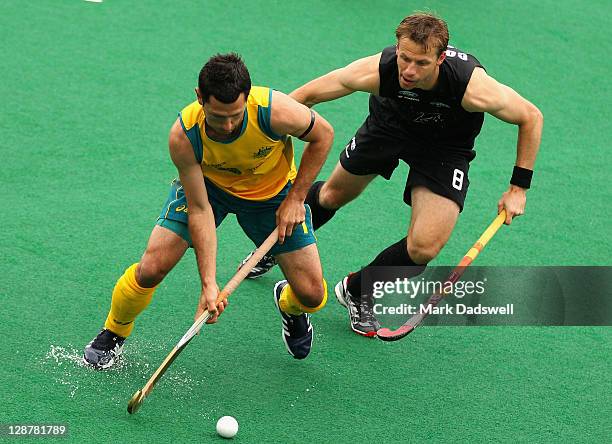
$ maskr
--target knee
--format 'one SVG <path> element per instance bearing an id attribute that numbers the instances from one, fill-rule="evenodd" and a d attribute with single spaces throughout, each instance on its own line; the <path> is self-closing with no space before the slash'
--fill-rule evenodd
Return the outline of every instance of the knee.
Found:
<path id="1" fill-rule="evenodd" d="M 137 282 L 141 287 L 150 288 L 157 286 L 163 280 L 170 270 L 163 266 L 162 262 L 145 256 L 141 260 L 136 271 L 136 278 Z"/>
<path id="2" fill-rule="evenodd" d="M 327 287 L 323 280 L 314 281 L 302 283 L 299 288 L 294 288 L 294 291 L 300 302 L 304 307 L 316 309 L 311 312 L 320 310 L 324 306 L 327 299 Z"/>
<path id="3" fill-rule="evenodd" d="M 319 204 L 323 207 L 332 210 L 338 209 L 353 199 L 345 194 L 347 193 L 341 188 L 333 186 L 330 182 L 326 182 L 321 188 L 319 194 Z"/>
<path id="4" fill-rule="evenodd" d="M 416 238 L 409 237 L 407 244 L 408 254 L 414 262 L 420 265 L 425 265 L 435 258 L 437 256 L 444 245 L 439 242 Z"/>

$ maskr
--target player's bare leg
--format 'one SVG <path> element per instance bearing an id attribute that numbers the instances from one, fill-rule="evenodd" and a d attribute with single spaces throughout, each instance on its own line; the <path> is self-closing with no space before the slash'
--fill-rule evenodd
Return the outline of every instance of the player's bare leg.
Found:
<path id="1" fill-rule="evenodd" d="M 188 246 L 187 242 L 171 230 L 156 225 L 153 229 L 149 239 L 147 247 L 139 263 L 134 264 L 127 269 L 117 282 L 112 293 L 111 309 L 108 314 L 103 330 L 85 347 L 83 360 L 86 364 L 99 369 L 109 368 L 114 364 L 122 352 L 124 341 L 132 332 L 135 319 L 146 307 L 150 302 L 156 287 L 183 256 Z"/>
<path id="2" fill-rule="evenodd" d="M 189 246 L 186 241 L 174 232 L 166 228 L 156 225 L 153 229 L 146 248 L 140 261 L 136 271 L 136 276 L 138 284 L 148 288 L 157 286 L 179 261 L 183 256 Z"/>
<path id="3" fill-rule="evenodd" d="M 411 277 L 422 273 L 426 264 L 436 257 L 448 240 L 456 223 L 459 213 L 459 207 L 454 201 L 434 193 L 425 187 L 420 186 L 411 189 L 412 214 L 407 236 L 382 251 L 368 266 L 401 266 L 410 267 L 407 277 Z M 373 337 L 380 326 L 373 312 L 373 300 L 370 294 L 364 294 L 361 287 L 363 269 L 356 273 L 352 273 L 336 285 L 335 292 L 338 301 L 348 309 L 351 323 L 352 330 L 364 336 Z"/>
<path id="4" fill-rule="evenodd" d="M 449 239 L 459 216 L 459 206 L 454 201 L 434 193 L 425 187 L 420 186 L 411 189 L 412 209 L 411 219 L 408 231 L 407 242 L 407 251 L 409 256 L 416 264 L 425 265 L 436 257 Z"/>
<path id="5" fill-rule="evenodd" d="M 317 200 L 314 204 L 318 203 L 323 208 L 329 210 L 336 210 L 340 208 L 353 200 L 361 194 L 369 184 L 378 174 L 362 175 L 356 175 L 349 172 L 338 161 L 334 170 L 328 180 L 323 183 L 318 193 Z M 318 225 L 314 223 L 314 213 L 313 216 L 313 224 L 316 231 L 322 224 Z M 311 203 L 307 198 L 307 203 Z"/>
<path id="6" fill-rule="evenodd" d="M 316 244 L 312 244 L 295 251 L 275 256 L 287 280 L 278 282 L 274 289 L 275 301 L 280 313 L 283 323 L 283 339 L 290 354 L 297 359 L 303 359 L 310 353 L 313 337 L 313 328 L 310 322 L 310 314 L 319 310 L 325 305 L 327 297 L 327 289 L 323 276 L 318 251 Z"/>

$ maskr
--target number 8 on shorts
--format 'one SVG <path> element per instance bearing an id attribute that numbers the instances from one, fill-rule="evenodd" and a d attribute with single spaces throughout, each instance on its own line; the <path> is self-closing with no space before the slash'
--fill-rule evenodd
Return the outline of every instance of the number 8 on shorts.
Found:
<path id="1" fill-rule="evenodd" d="M 453 179 L 452 184 L 453 188 L 454 188 L 460 191 L 462 190 L 464 176 L 464 172 L 459 169 L 454 169 Z"/>

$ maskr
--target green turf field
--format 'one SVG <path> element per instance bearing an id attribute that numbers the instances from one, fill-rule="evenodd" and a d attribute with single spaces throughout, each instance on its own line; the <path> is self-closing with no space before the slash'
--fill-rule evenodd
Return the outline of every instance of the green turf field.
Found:
<path id="1" fill-rule="evenodd" d="M 128 341 L 123 365 L 104 373 L 79 366 L 81 350 L 103 324 L 115 282 L 126 267 L 139 259 L 175 172 L 167 152 L 167 133 L 179 110 L 193 99 L 198 72 L 204 61 L 217 52 L 237 51 L 243 55 L 254 82 L 288 92 L 314 77 L 394 43 L 394 26 L 414 10 L 434 10 L 449 22 L 451 43 L 476 55 L 492 75 L 538 105 L 546 118 L 543 140 L 525 216 L 503 228 L 477 260 L 479 265 L 610 265 L 610 112 L 610 59 L 604 47 L 612 41 L 610 1 L 413 1 L 218 1 L 115 0 L 93 3 L 77 0 L 1 0 L 0 5 L 0 38 L 3 43 L 0 88 L 0 145 L 4 219 L 0 243 L 2 358 L 0 369 L 0 423 L 68 423 L 70 442 L 218 442 L 213 426 L 220 415 L 235 415 L 241 426 L 236 442 L 606 442 L 612 434 L 612 333 L 610 327 L 424 327 L 400 342 L 389 343 L 361 338 L 349 331 L 346 312 L 335 300 L 313 318 L 316 334 L 312 356 L 300 363 L 285 352 L 270 289 L 281 276 L 278 269 L 256 282 L 245 282 L 232 297 L 230 306 L 217 325 L 207 326 L 176 361 L 136 416 L 126 414 L 127 401 L 145 382 L 191 324 L 200 285 L 192 251 L 165 280 Z M 371 260 L 380 250 L 404 236 L 410 211 L 401 201 L 407 167 L 402 165 L 389 182 L 380 179 L 317 234 L 326 277 L 330 285 Z M 470 172 L 471 186 L 465 209 L 452 237 L 435 264 L 454 265 L 494 217 L 497 201 L 507 186 L 515 157 L 516 128 L 487 117 Z M 339 153 L 367 114 L 367 95 L 358 94 L 316 107 L 335 127 L 336 143 L 320 178 L 329 176 Z M 223 285 L 252 246 L 231 215 L 219 229 L 218 280 Z"/>

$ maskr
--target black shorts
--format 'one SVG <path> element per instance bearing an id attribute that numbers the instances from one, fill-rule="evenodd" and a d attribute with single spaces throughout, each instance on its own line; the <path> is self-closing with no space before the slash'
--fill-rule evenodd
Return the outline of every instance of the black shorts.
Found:
<path id="1" fill-rule="evenodd" d="M 404 193 L 404 202 L 411 205 L 411 188 L 418 186 L 423 186 L 435 193 L 448 198 L 456 202 L 462 212 L 469 185 L 468 174 L 470 161 L 476 156 L 472 149 L 460 149 L 456 147 L 434 146 L 430 143 L 419 142 L 417 139 L 411 140 L 402 136 L 401 138 L 395 137 L 374 125 L 367 119 L 341 153 L 340 162 L 343 168 L 351 174 L 360 175 L 378 174 L 388 180 L 401 160 L 408 164 L 410 168 Z"/>

